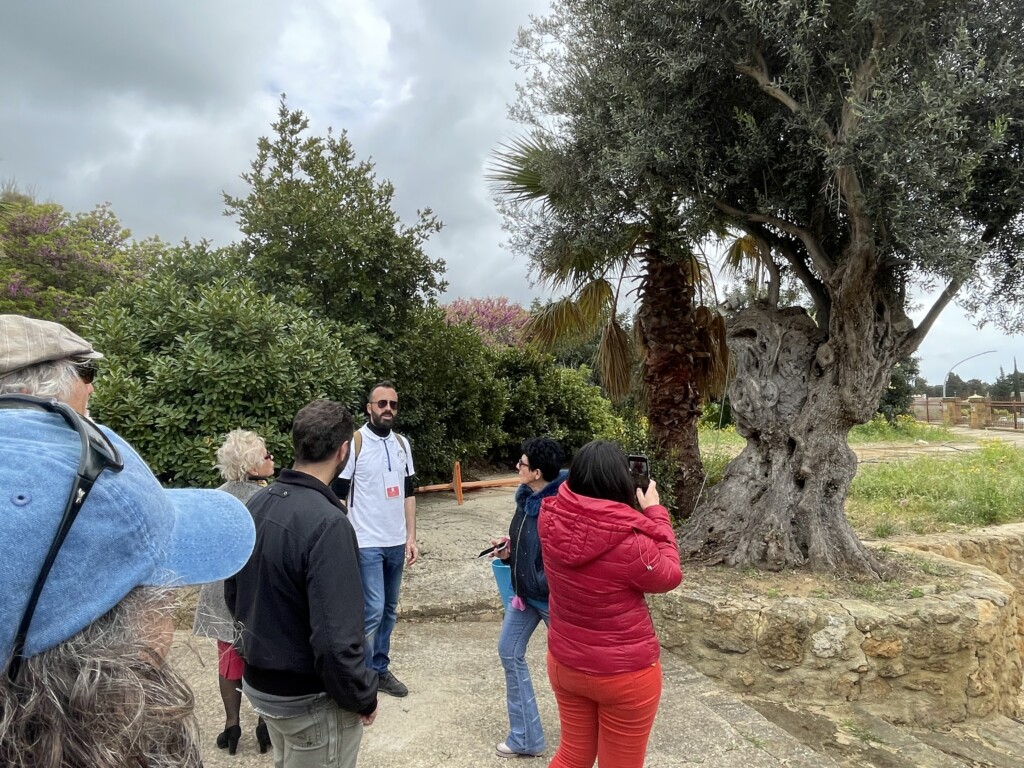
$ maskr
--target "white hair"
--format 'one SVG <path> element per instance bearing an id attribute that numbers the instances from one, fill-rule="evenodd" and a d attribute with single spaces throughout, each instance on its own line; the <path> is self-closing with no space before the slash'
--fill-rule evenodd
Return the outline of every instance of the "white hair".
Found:
<path id="1" fill-rule="evenodd" d="M 52 397 L 65 402 L 72 396 L 75 386 L 81 379 L 75 362 L 68 358 L 60 360 L 39 363 L 0 377 L 0 394 L 17 393 L 24 393 L 40 397 Z"/>
<path id="2" fill-rule="evenodd" d="M 267 453 L 267 448 L 264 440 L 256 433 L 248 430 L 236 429 L 227 434 L 223 443 L 217 451 L 217 462 L 216 467 L 225 481 L 245 481 L 263 462 Z"/>

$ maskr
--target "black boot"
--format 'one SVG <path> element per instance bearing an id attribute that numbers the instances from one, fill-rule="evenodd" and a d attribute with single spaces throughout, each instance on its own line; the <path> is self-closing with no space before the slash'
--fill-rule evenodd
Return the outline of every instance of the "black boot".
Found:
<path id="1" fill-rule="evenodd" d="M 218 735 L 216 739 L 216 744 L 219 749 L 228 749 L 229 754 L 235 754 L 237 749 L 237 745 L 241 735 L 241 726 L 237 724 L 227 728 Z"/>
<path id="2" fill-rule="evenodd" d="M 266 753 L 271 746 L 271 740 L 266 723 L 265 723 L 261 717 L 257 726 L 255 732 L 259 748 L 261 754 Z"/>

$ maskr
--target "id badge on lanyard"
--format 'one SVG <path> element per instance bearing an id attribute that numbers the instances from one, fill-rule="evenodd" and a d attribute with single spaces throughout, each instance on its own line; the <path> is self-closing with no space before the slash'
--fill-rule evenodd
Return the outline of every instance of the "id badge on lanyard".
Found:
<path id="1" fill-rule="evenodd" d="M 394 499 L 400 497 L 401 493 L 401 477 L 397 471 L 390 470 L 383 473 L 383 479 L 384 495 L 385 499 Z"/>

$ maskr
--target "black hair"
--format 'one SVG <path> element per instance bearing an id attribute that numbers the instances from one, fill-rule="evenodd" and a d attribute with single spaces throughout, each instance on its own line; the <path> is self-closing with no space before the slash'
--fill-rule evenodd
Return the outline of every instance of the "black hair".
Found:
<path id="1" fill-rule="evenodd" d="M 575 456 L 570 467 L 567 482 L 573 492 L 580 495 L 619 502 L 635 507 L 637 503 L 635 485 L 629 471 L 626 457 L 617 444 L 603 440 L 595 440 L 583 446 Z"/>
<path id="2" fill-rule="evenodd" d="M 301 463 L 316 463 L 326 460 L 344 443 L 351 440 L 354 430 L 354 420 L 347 408 L 339 403 L 329 400 L 320 399 L 313 401 L 302 408 L 295 416 L 292 423 L 292 437 L 295 457 L 295 461 Z"/>
<path id="3" fill-rule="evenodd" d="M 529 467 L 540 471 L 544 480 L 550 482 L 557 477 L 565 461 L 565 453 L 560 443 L 552 438 L 544 437 L 527 438 L 522 444 L 521 449 L 522 454 L 527 456 Z"/>
<path id="4" fill-rule="evenodd" d="M 386 379 L 380 381 L 372 386 L 368 391 L 366 400 L 368 404 L 373 401 L 371 399 L 374 391 L 379 388 L 386 388 L 395 390 L 397 393 L 397 388 L 395 384 L 392 380 Z"/>

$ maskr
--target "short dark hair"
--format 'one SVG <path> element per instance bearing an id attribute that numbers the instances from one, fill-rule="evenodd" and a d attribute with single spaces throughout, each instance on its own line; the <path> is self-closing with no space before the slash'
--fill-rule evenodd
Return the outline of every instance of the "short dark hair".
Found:
<path id="1" fill-rule="evenodd" d="M 627 458 L 617 444 L 603 440 L 595 440 L 583 446 L 573 459 L 566 482 L 574 493 L 588 497 L 615 501 L 636 507 L 636 493 L 634 481 L 629 472 Z"/>
<path id="2" fill-rule="evenodd" d="M 529 467 L 540 471 L 544 480 L 549 481 L 554 480 L 558 475 L 565 461 L 565 454 L 560 442 L 548 437 L 537 437 L 527 439 L 522 443 L 521 450 L 528 460 Z"/>
<path id="3" fill-rule="evenodd" d="M 354 418 L 345 406 L 330 400 L 321 399 L 313 401 L 302 408 L 295 416 L 292 423 L 292 438 L 296 463 L 317 463 L 325 460 L 344 443 L 351 440 L 354 429 Z"/>
<path id="4" fill-rule="evenodd" d="M 393 380 L 385 379 L 371 386 L 367 394 L 367 403 L 370 403 L 374 391 L 379 388 L 387 388 L 395 390 L 397 393 L 397 388 Z"/>

